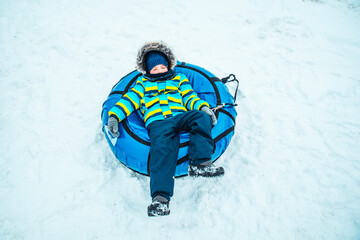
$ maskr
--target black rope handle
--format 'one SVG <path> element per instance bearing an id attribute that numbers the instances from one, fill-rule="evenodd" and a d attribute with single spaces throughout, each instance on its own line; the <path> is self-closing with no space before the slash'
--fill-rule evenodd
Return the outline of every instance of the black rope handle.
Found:
<path id="1" fill-rule="evenodd" d="M 225 84 L 229 82 L 233 82 L 236 81 L 237 83 L 236 90 L 234 94 L 234 102 L 233 106 L 237 106 L 236 102 L 237 94 L 239 86 L 239 81 L 237 80 L 235 75 L 233 74 L 231 74 L 227 77 L 225 77 L 220 80 Z"/>

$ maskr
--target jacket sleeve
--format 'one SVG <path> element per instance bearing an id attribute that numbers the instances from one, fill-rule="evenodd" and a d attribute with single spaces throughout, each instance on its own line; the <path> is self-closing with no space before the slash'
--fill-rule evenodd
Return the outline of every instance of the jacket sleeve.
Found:
<path id="1" fill-rule="evenodd" d="M 134 111 L 138 109 L 139 109 L 141 100 L 144 96 L 144 86 L 142 80 L 142 76 L 140 76 L 137 80 L 136 85 L 132 88 L 124 95 L 122 97 L 115 105 L 115 106 L 110 109 L 109 114 L 108 112 L 109 117 L 115 117 L 120 122 L 123 120 L 128 116 Z"/>
<path id="2" fill-rule="evenodd" d="M 199 110 L 202 108 L 201 107 L 205 106 L 209 107 L 209 104 L 205 101 L 200 99 L 196 93 L 193 89 L 189 81 L 185 75 L 183 74 L 179 74 L 181 75 L 180 79 L 179 88 L 183 101 L 184 106 L 189 110 Z"/>

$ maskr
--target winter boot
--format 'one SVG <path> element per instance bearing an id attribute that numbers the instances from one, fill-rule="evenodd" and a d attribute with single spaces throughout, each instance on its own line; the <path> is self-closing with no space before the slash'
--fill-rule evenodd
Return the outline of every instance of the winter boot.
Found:
<path id="1" fill-rule="evenodd" d="M 148 207 L 148 216 L 165 216 L 170 214 L 169 203 L 169 201 L 164 197 L 160 195 L 158 195 L 153 198 L 152 202 Z"/>
<path id="2" fill-rule="evenodd" d="M 192 165 L 190 164 L 188 168 L 188 175 L 192 177 L 214 177 L 223 176 L 224 174 L 224 169 L 221 167 L 216 167 L 210 160 L 207 161 L 199 165 Z"/>

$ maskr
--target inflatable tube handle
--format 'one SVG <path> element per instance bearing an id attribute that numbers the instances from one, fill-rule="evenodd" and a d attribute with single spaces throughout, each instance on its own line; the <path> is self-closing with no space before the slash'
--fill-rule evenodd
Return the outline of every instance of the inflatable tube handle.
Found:
<path id="1" fill-rule="evenodd" d="M 237 83 L 236 90 L 233 97 L 234 97 L 234 102 L 233 104 L 229 103 L 225 103 L 224 105 L 230 105 L 237 106 L 236 101 L 237 94 L 239 86 L 239 81 L 237 80 L 235 75 L 233 74 L 231 74 L 227 77 L 225 77 L 220 80 L 225 84 L 229 82 L 233 82 L 236 81 Z M 223 107 L 225 106 L 219 105 Z M 230 79 L 231 78 L 233 79 Z"/>

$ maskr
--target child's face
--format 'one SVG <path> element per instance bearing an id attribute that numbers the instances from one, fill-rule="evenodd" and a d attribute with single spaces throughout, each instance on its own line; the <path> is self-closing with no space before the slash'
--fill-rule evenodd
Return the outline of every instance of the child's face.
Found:
<path id="1" fill-rule="evenodd" d="M 168 69 L 165 65 L 161 64 L 158 65 L 154 67 L 150 70 L 150 74 L 156 74 L 163 73 L 168 71 Z"/>

